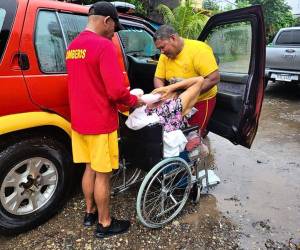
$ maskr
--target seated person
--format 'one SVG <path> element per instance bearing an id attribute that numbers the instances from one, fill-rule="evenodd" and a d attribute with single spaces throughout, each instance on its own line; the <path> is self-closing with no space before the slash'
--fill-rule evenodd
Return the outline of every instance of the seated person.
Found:
<path id="1" fill-rule="evenodd" d="M 155 94 L 157 93 L 161 94 L 161 101 L 148 106 L 146 109 L 146 113 L 149 114 L 156 113 L 158 116 L 165 132 L 168 132 L 184 128 L 188 126 L 188 122 L 186 116 L 190 114 L 195 104 L 203 86 L 204 78 L 200 76 L 183 80 L 167 86 L 157 88 L 151 93 Z M 200 137 L 200 130 L 198 135 L 189 135 L 188 144 L 187 142 L 186 147 L 187 151 L 192 151 L 196 147 L 200 147 L 200 156 L 205 157 L 210 153 L 206 145 L 201 142 Z"/>
<path id="2" fill-rule="evenodd" d="M 140 108 L 136 109 L 128 118 L 131 122 L 126 121 L 126 125 L 133 129 L 132 124 L 133 124 L 131 119 L 136 119 L 142 123 L 145 127 L 147 124 L 147 115 L 150 116 L 153 114 L 157 116 L 160 124 L 162 125 L 164 133 L 163 139 L 164 143 L 164 157 L 177 156 L 185 148 L 190 151 L 197 147 L 200 147 L 201 156 L 203 151 L 206 156 L 208 153 L 208 149 L 201 141 L 199 132 L 193 140 L 189 140 L 190 135 L 188 135 L 188 141 L 180 130 L 188 126 L 187 118 L 186 117 L 191 111 L 197 100 L 197 98 L 203 86 L 204 78 L 200 76 L 197 77 L 189 78 L 176 83 L 153 90 L 152 94 L 160 94 L 160 98 L 159 101 Z M 143 101 L 143 96 L 140 97 Z"/>
<path id="3" fill-rule="evenodd" d="M 194 105 L 197 101 L 197 98 L 203 86 L 204 78 L 200 76 L 183 80 L 179 82 L 166 86 L 155 89 L 152 93 L 154 94 L 158 93 L 161 94 L 161 100 L 156 103 L 148 105 L 146 109 L 146 113 L 150 115 L 150 114 L 155 113 L 157 114 L 163 127 L 164 131 L 168 132 L 184 128 L 188 126 L 186 115 L 190 113 Z"/>

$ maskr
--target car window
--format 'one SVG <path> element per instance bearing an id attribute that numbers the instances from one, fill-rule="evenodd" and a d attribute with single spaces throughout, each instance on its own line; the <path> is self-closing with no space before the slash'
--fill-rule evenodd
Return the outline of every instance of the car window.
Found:
<path id="1" fill-rule="evenodd" d="M 215 28 L 210 34 L 207 39 L 208 44 L 212 47 L 217 60 L 219 65 L 220 72 L 241 73 L 248 73 L 249 69 L 251 54 L 252 35 L 251 22 L 240 22 L 234 23 L 221 25 Z"/>
<path id="2" fill-rule="evenodd" d="M 73 39 L 86 27 L 88 21 L 88 17 L 83 15 L 77 15 L 66 13 L 58 13 L 59 17 L 62 27 L 66 40 L 68 46 Z"/>
<path id="3" fill-rule="evenodd" d="M 288 45 L 295 44 L 299 45 L 300 43 L 300 30 L 288 30 L 286 31 L 282 31 L 279 35 L 276 41 L 276 44 L 279 45 Z"/>
<path id="4" fill-rule="evenodd" d="M 6 48 L 8 39 L 11 32 L 12 25 L 15 17 L 17 5 L 15 0 L 10 0 L 12 1 L 1 1 L 0 12 L 0 62 Z"/>
<path id="5" fill-rule="evenodd" d="M 126 27 L 126 30 L 122 30 L 118 32 L 121 39 L 122 45 L 123 45 L 125 54 L 140 57 L 151 57 L 155 55 L 161 53 L 156 48 L 152 37 L 149 33 L 144 30 L 138 28 Z"/>
<path id="6" fill-rule="evenodd" d="M 66 48 L 61 29 L 55 12 L 49 11 L 40 11 L 38 15 L 36 28 L 35 41 L 35 46 L 40 66 L 42 72 L 49 73 L 58 73 L 66 71 L 65 64 L 65 54 Z"/>
<path id="7" fill-rule="evenodd" d="M 0 9 L 0 30 L 1 30 L 3 25 L 6 13 L 6 10 L 2 9 Z"/>

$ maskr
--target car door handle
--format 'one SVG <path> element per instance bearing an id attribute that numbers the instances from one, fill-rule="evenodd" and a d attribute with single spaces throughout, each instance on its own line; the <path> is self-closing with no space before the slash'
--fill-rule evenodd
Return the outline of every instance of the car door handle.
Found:
<path id="1" fill-rule="evenodd" d="M 296 51 L 293 49 L 286 49 L 285 51 L 289 53 L 292 53 Z"/>
<path id="2" fill-rule="evenodd" d="M 28 70 L 30 68 L 29 59 L 27 55 L 28 54 L 22 53 L 18 53 L 18 59 L 19 65 L 22 71 L 23 70 Z"/>

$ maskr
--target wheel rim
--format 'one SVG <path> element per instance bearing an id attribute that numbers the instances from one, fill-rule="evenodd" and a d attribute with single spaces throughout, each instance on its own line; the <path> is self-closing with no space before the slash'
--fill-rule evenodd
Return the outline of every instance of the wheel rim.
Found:
<path id="1" fill-rule="evenodd" d="M 1 186 L 1 202 L 4 209 L 8 212 L 15 215 L 24 215 L 29 214 L 43 207 L 52 197 L 57 187 L 58 181 L 58 174 L 57 169 L 54 163 L 45 158 L 39 157 L 34 157 L 25 160 L 19 163 L 12 168 L 6 176 Z"/>
<path id="2" fill-rule="evenodd" d="M 147 225 L 154 226 L 161 226 L 171 221 L 181 210 L 187 201 L 191 186 L 191 173 L 187 165 L 180 161 L 171 161 L 156 172 L 156 173 L 150 181 L 142 195 L 142 214 L 143 218 Z"/>

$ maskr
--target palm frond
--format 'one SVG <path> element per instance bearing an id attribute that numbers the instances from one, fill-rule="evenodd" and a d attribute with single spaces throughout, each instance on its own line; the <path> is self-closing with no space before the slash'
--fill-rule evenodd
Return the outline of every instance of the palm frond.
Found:
<path id="1" fill-rule="evenodd" d="M 188 7 L 192 7 L 195 3 L 195 1 L 193 0 L 184 0 L 183 5 L 181 6 Z"/>
<path id="2" fill-rule="evenodd" d="M 190 1 L 186 1 L 184 5 L 181 5 L 172 10 L 165 5 L 161 4 L 156 8 L 163 16 L 165 23 L 173 26 L 177 31 L 180 36 L 187 38 L 196 39 L 199 35 L 204 26 L 208 20 L 208 16 L 201 11 L 201 12 L 194 9 L 192 5 L 193 1 L 189 0 Z"/>
<path id="3" fill-rule="evenodd" d="M 208 20 L 208 17 L 204 15 L 198 15 L 191 18 L 191 19 L 189 23 L 185 26 L 185 34 L 186 38 L 197 39 L 205 25 Z"/>
<path id="4" fill-rule="evenodd" d="M 192 7 L 180 6 L 173 10 L 174 15 L 176 18 L 177 26 L 177 30 L 180 35 L 182 35 L 185 33 L 185 29 L 186 25 L 190 22 L 191 17 L 194 15 Z"/>
<path id="5" fill-rule="evenodd" d="M 159 4 L 157 7 L 157 11 L 161 14 L 162 14 L 164 21 L 166 24 L 170 24 L 170 25 L 174 26 L 175 20 L 174 14 L 173 13 L 171 9 L 167 6 L 163 4 Z"/>

